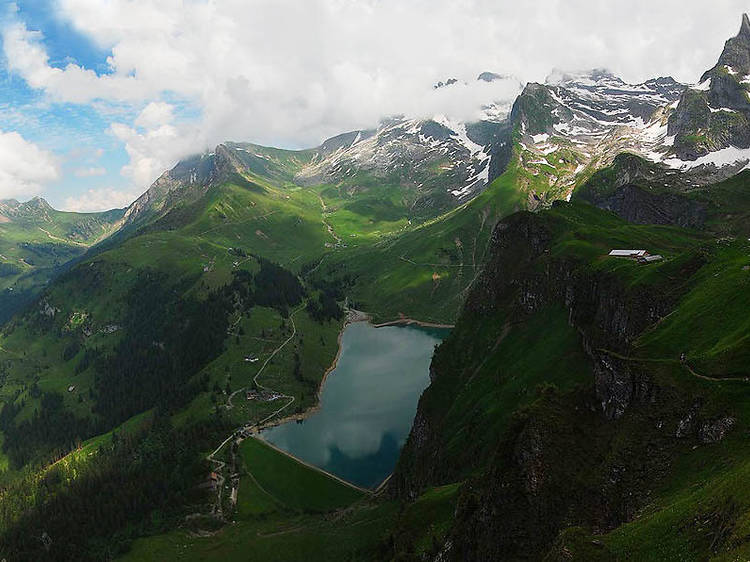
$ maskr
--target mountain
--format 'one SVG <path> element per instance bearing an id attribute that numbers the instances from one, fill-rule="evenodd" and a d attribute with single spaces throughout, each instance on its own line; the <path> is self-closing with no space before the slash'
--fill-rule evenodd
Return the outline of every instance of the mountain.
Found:
<path id="1" fill-rule="evenodd" d="M 543 191 L 535 191 L 530 194 L 534 200 L 548 204 L 554 199 L 569 198 L 576 186 L 594 169 L 607 166 L 617 154 L 626 150 L 647 155 L 658 149 L 666 136 L 666 120 L 668 107 L 680 97 L 683 87 L 670 78 L 661 78 L 634 85 L 627 84 L 603 69 L 584 73 L 564 73 L 557 71 L 550 75 L 545 84 L 533 83 L 528 84 L 513 106 L 510 118 L 523 167 L 541 181 Z"/>
<path id="2" fill-rule="evenodd" d="M 741 524 L 750 512 L 750 498 L 738 488 L 750 464 L 750 450 L 745 436 L 750 418 L 747 406 L 748 386 L 747 297 L 748 245 L 747 238 L 716 238 L 694 231 L 628 223 L 591 205 L 562 203 L 538 214 L 522 212 L 503 220 L 494 231 L 489 258 L 449 339 L 438 348 L 431 367 L 431 385 L 422 397 L 412 431 L 391 483 L 392 494 L 409 502 L 456 482 L 463 482 L 452 504 L 456 507 L 447 532 L 431 547 L 423 548 L 431 559 L 450 560 L 668 560 L 743 559 L 748 551 Z M 607 256 L 611 248 L 645 248 L 664 259 L 649 265 Z"/>
<path id="3" fill-rule="evenodd" d="M 0 556 L 24 560 L 99 560 L 124 555 L 138 538 L 130 559 L 236 559 L 415 560 L 742 560 L 748 557 L 750 395 L 748 389 L 750 171 L 739 157 L 742 127 L 698 155 L 685 152 L 675 124 L 697 94 L 722 119 L 712 87 L 726 104 L 738 93 L 719 76 L 726 66 L 739 73 L 746 48 L 747 17 L 739 36 L 729 41 L 705 91 L 663 77 L 631 85 L 607 71 L 553 72 L 544 82 L 527 84 L 511 106 L 489 100 L 468 123 L 443 117 L 386 119 L 374 129 L 342 133 L 311 149 L 296 152 L 231 141 L 177 163 L 126 210 L 97 216 L 60 214 L 41 201 L 3 203 L 1 228 L 24 228 L 19 236 L 79 241 L 79 252 L 0 332 Z M 236 431 L 279 415 L 280 402 L 239 399 L 258 383 L 252 355 L 262 358 L 263 377 L 288 400 L 288 415 L 299 416 L 317 404 L 320 385 L 339 350 L 345 305 L 368 312 L 375 322 L 412 319 L 455 326 L 433 356 L 430 379 L 395 472 L 379 495 L 361 494 L 268 448 L 235 446 Z M 444 81 L 434 95 L 508 81 L 507 77 L 484 72 L 474 82 Z M 611 249 L 645 249 L 653 261 L 610 257 Z M 111 229 L 120 229 L 92 251 L 83 251 Z"/>
<path id="4" fill-rule="evenodd" d="M 73 213 L 54 210 L 43 198 L 36 197 L 26 202 L 11 200 L 0 200 L 0 324 L 8 319 L 13 313 L 36 295 L 41 286 L 49 281 L 59 269 L 85 253 L 88 248 L 116 230 L 125 210 L 115 210 L 99 213 Z"/>
<path id="5" fill-rule="evenodd" d="M 410 206 L 415 216 L 428 217 L 439 214 L 476 195 L 487 185 L 489 177 L 490 157 L 471 125 L 459 122 L 453 122 L 442 115 L 429 120 L 395 118 L 382 123 L 375 131 L 358 131 L 350 141 L 339 146 L 333 151 L 317 149 L 310 162 L 295 175 L 295 181 L 303 185 L 335 184 L 347 189 L 358 189 L 362 184 L 376 182 L 397 185 L 413 202 Z"/>
<path id="6" fill-rule="evenodd" d="M 710 162 L 706 155 L 718 151 L 728 164 L 737 162 L 740 167 L 747 164 L 750 159 L 750 126 L 750 30 L 750 21 L 744 13 L 739 34 L 728 40 L 716 65 L 704 73 L 698 85 L 686 91 L 669 120 L 669 134 L 674 137 L 674 151 L 677 159 L 686 161 L 682 166 L 694 166 L 701 162 Z"/>
<path id="7" fill-rule="evenodd" d="M 426 119 L 398 116 L 383 120 L 376 129 L 347 132 L 326 140 L 320 146 L 306 150 L 290 151 L 265 147 L 249 143 L 225 142 L 209 152 L 189 157 L 161 175 L 148 190 L 127 209 L 124 219 L 125 226 L 137 225 L 164 214 L 171 208 L 196 200 L 212 187 L 228 180 L 234 175 L 258 174 L 301 186 L 328 186 L 351 196 L 380 199 L 384 191 L 398 208 L 398 213 L 407 219 L 421 221 L 433 218 L 467 201 L 479 193 L 503 171 L 505 155 L 498 152 L 499 147 L 509 145 L 508 119 L 510 101 L 488 99 L 476 112 L 477 119 L 469 122 L 457 121 L 441 115 Z M 511 90 L 522 87 L 515 78 L 484 72 L 477 78 L 478 83 L 501 83 Z M 445 87 L 460 86 L 457 80 L 449 80 Z"/>

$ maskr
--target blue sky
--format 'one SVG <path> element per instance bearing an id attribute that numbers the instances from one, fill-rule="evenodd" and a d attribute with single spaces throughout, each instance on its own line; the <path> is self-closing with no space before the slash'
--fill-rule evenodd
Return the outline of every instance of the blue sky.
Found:
<path id="1" fill-rule="evenodd" d="M 436 94 L 431 85 L 452 76 L 472 84 L 482 70 L 510 74 L 522 81 L 541 81 L 555 67 L 573 71 L 604 66 L 632 83 L 665 74 L 692 83 L 716 61 L 725 40 L 737 32 L 747 0 L 725 0 L 719 4 L 698 0 L 632 0 L 624 4 L 589 0 L 541 0 L 531 3 L 503 3 L 493 0 L 229 0 L 22 0 L 0 3 L 0 198 L 42 195 L 59 209 L 99 210 L 128 204 L 180 158 L 211 148 L 225 140 L 248 141 L 287 148 L 310 147 L 337 133 L 376 125 L 381 118 L 396 113 L 422 118 L 440 114 L 470 120 L 483 102 L 512 100 L 515 90 L 502 85 L 479 85 Z"/>
<path id="2" fill-rule="evenodd" d="M 17 131 L 27 140 L 59 156 L 59 177 L 44 186 L 44 193 L 55 206 L 63 206 L 67 200 L 86 190 L 100 188 L 105 184 L 117 190 L 127 190 L 128 180 L 119 173 L 128 160 L 124 146 L 108 132 L 109 117 L 91 105 L 52 102 L 43 90 L 33 89 L 17 74 L 9 72 L 7 62 L 2 59 L 0 69 L 0 123 L 3 130 Z M 17 5 L 9 3 L 4 6 L 4 22 L 23 21 L 30 30 L 39 31 L 42 35 L 51 66 L 62 68 L 70 61 L 104 74 L 110 70 L 106 62 L 109 50 L 98 46 L 76 30 L 59 16 L 54 4 L 48 0 L 33 0 Z"/>

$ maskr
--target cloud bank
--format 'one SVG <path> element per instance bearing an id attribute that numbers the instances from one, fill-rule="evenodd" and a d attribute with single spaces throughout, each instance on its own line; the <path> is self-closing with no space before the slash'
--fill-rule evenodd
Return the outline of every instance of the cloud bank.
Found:
<path id="1" fill-rule="evenodd" d="M 3 30 L 3 48 L 9 69 L 54 101 L 81 104 L 126 104 L 136 116 L 131 122 L 114 119 L 109 130 L 123 144 L 131 161 L 120 171 L 141 191 L 179 158 L 226 140 L 246 140 L 274 146 L 297 148 L 315 145 L 327 137 L 350 129 L 372 127 L 384 116 L 398 114 L 427 117 L 440 113 L 455 119 L 471 119 L 480 104 L 512 95 L 498 85 L 473 83 L 477 75 L 485 70 L 515 75 L 521 81 L 542 81 L 553 67 L 572 69 L 607 67 L 631 83 L 666 74 L 690 83 L 715 61 L 726 39 L 737 31 L 746 1 L 665 0 L 655 3 L 645 0 L 615 3 L 592 0 L 542 0 L 528 4 L 480 0 L 212 0 L 59 0 L 55 7 L 77 30 L 111 53 L 107 61 L 109 73 L 99 74 L 73 63 L 60 67 L 51 64 L 41 35 L 15 20 Z M 454 76 L 472 86 L 435 91 L 431 84 Z"/>
<path id="2" fill-rule="evenodd" d="M 0 199 L 23 197 L 39 192 L 44 185 L 59 178 L 60 172 L 58 160 L 52 153 L 41 149 L 36 145 L 28 141 L 16 132 L 0 132 Z"/>

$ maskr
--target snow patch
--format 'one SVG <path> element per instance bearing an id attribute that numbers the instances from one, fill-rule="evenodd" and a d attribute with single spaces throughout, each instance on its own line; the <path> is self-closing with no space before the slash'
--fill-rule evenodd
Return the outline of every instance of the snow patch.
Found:
<path id="1" fill-rule="evenodd" d="M 743 162 L 750 163 L 750 148 L 744 149 L 731 146 L 705 155 L 693 161 L 684 161 L 677 158 L 665 159 L 664 163 L 675 169 L 683 170 L 688 170 L 705 165 L 712 165 L 718 168 Z M 744 169 L 748 169 L 747 165 Z"/>

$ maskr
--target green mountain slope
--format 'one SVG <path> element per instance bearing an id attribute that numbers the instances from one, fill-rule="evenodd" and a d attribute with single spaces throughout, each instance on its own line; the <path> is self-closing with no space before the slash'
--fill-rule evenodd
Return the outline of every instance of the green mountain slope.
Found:
<path id="1" fill-rule="evenodd" d="M 748 553 L 747 526 L 750 498 L 742 485 L 750 462 L 748 392 L 750 251 L 747 200 L 749 171 L 717 184 L 621 150 L 632 146 L 639 155 L 664 146 L 670 104 L 693 95 L 669 78 L 631 87 L 608 73 L 596 72 L 582 92 L 574 77 L 526 87 L 505 123 L 462 124 L 395 119 L 372 131 L 349 132 L 308 151 L 288 151 L 229 141 L 166 172 L 128 210 L 88 216 L 56 213 L 40 201 L 2 206 L 0 253 L 15 291 L 53 280 L 0 330 L 0 556 L 24 560 L 178 559 L 483 560 L 519 559 L 670 560 L 740 559 Z M 388 487 L 377 496 L 346 486 L 251 439 L 235 442 L 236 432 L 286 416 L 298 418 L 316 404 L 320 382 L 336 356 L 346 304 L 382 322 L 407 317 L 456 327 L 438 349 L 408 442 Z M 647 264 L 607 256 L 612 248 L 642 248 L 663 258 Z M 269 399 L 245 399 L 250 389 Z"/>
<path id="2" fill-rule="evenodd" d="M 22 204 L 14 200 L 0 201 L 0 323 L 6 321 L 17 310 L 36 295 L 40 288 L 70 261 L 84 254 L 88 248 L 105 238 L 117 228 L 118 222 L 123 216 L 124 210 L 116 210 L 100 213 L 77 213 L 56 211 L 42 198 L 35 198 Z"/>
<path id="3" fill-rule="evenodd" d="M 699 560 L 722 556 L 740 556 L 746 545 L 742 529 L 750 504 L 738 485 L 750 459 L 745 434 L 749 418 L 746 307 L 750 246 L 746 239 L 719 238 L 668 227 L 632 225 L 586 205 L 564 205 L 538 215 L 516 214 L 499 225 L 487 267 L 472 291 L 454 331 L 435 355 L 433 384 L 423 396 L 415 424 L 393 483 L 398 496 L 411 499 L 433 486 L 463 480 L 453 527 L 441 545 L 449 559 L 580 559 Z M 647 265 L 606 256 L 610 248 L 643 247 L 663 255 L 665 260 Z"/>

